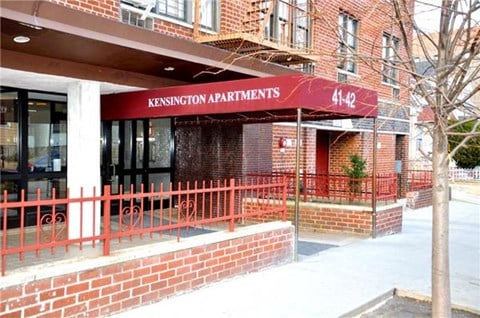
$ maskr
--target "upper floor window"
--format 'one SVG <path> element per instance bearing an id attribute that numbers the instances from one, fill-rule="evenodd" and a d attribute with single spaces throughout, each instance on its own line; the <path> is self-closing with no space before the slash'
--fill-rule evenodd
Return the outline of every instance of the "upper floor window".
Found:
<path id="1" fill-rule="evenodd" d="M 357 71 L 357 67 L 356 56 L 358 48 L 358 20 L 348 14 L 344 12 L 340 12 L 338 22 L 339 43 L 338 50 L 338 56 L 339 58 L 337 67 L 342 70 L 349 72 L 356 73 Z"/>
<path id="2" fill-rule="evenodd" d="M 270 17 L 269 22 L 265 27 L 265 37 L 272 41 L 295 48 L 304 49 L 310 47 L 310 26 L 311 22 L 310 15 L 309 0 L 279 0 L 276 5 Z M 265 9 L 272 3 L 266 2 L 261 4 L 261 9 Z"/>
<path id="3" fill-rule="evenodd" d="M 124 4 L 131 6 L 134 10 L 144 14 L 145 12 L 151 14 L 192 25 L 195 18 L 195 1 L 187 0 L 121 0 L 123 5 Z M 200 10 L 200 24 L 203 29 L 214 31 L 218 31 L 219 19 L 219 7 L 220 1 L 216 0 L 200 0 L 199 8 Z"/>
<path id="4" fill-rule="evenodd" d="M 167 16 L 177 19 L 182 20 L 186 20 L 186 14 L 187 10 L 186 3 L 189 1 L 181 0 L 156 0 L 155 13 Z"/>
<path id="5" fill-rule="evenodd" d="M 398 57 L 399 43 L 399 39 L 389 34 L 384 33 L 382 39 L 382 82 L 387 83 L 393 85 L 397 85 L 399 80 L 398 71 Z"/>

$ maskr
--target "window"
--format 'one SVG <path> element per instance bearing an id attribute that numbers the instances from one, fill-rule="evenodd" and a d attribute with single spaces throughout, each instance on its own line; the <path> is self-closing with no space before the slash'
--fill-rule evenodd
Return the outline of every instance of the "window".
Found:
<path id="1" fill-rule="evenodd" d="M 293 35 L 294 43 L 294 47 L 300 49 L 304 49 L 309 48 L 310 44 L 309 33 L 309 15 L 308 0 L 297 0 L 297 6 L 295 9 L 294 32 L 294 37 Z"/>
<path id="2" fill-rule="evenodd" d="M 28 104 L 28 138 L 27 142 L 28 148 L 28 162 L 29 172 L 33 173 L 54 171 L 58 172 L 66 168 L 67 144 L 67 107 L 66 103 L 29 99 Z"/>
<path id="3" fill-rule="evenodd" d="M 358 46 L 358 20 L 344 12 L 340 12 L 338 24 L 339 30 L 339 39 L 338 56 L 339 58 L 337 67 L 342 70 L 353 73 L 357 73 L 357 65 L 355 56 L 357 52 Z"/>
<path id="4" fill-rule="evenodd" d="M 271 41 L 299 49 L 306 49 L 310 47 L 310 25 L 311 23 L 309 9 L 309 0 L 279 0 L 269 20 L 269 24 L 265 28 L 265 37 Z M 266 9 L 270 3 L 266 2 L 261 4 L 261 9 Z"/>
<path id="5" fill-rule="evenodd" d="M 348 79 L 348 78 L 347 74 L 340 72 L 338 72 L 337 75 L 337 81 L 343 83 L 347 83 Z"/>
<path id="6" fill-rule="evenodd" d="M 142 19 L 142 15 L 140 13 L 132 12 L 128 10 L 122 10 L 122 22 L 142 28 L 146 29 L 153 30 L 153 20 L 152 18 L 148 18 Z"/>
<path id="7" fill-rule="evenodd" d="M 18 104 L 18 92 L 2 92 L 0 94 L 0 167 L 2 174 L 5 173 L 14 172 L 18 171 L 19 165 L 19 152 L 18 141 L 20 140 L 19 135 L 19 130 L 18 113 L 19 109 Z"/>
<path id="8" fill-rule="evenodd" d="M 399 39 L 389 34 L 385 33 L 382 39 L 382 62 L 383 60 L 382 69 L 382 82 L 393 85 L 398 85 L 398 69 L 397 67 L 398 61 Z"/>
<path id="9" fill-rule="evenodd" d="M 157 0 L 156 3 L 155 13 L 166 16 L 181 20 L 186 20 L 186 10 L 187 12 L 186 3 L 188 1 L 182 0 Z"/>
<path id="10" fill-rule="evenodd" d="M 315 72 L 315 64 L 313 63 L 302 63 L 304 64 L 291 65 L 290 67 L 298 71 L 309 74 L 314 74 Z"/>
<path id="11" fill-rule="evenodd" d="M 217 2 L 219 1 L 213 0 L 204 0 L 200 2 L 200 24 L 202 28 L 214 31 L 218 30 L 217 23 L 218 25 L 218 7 Z"/>
<path id="12" fill-rule="evenodd" d="M 195 14 L 194 1 L 188 0 L 151 0 L 147 1 L 143 0 L 122 0 L 123 8 L 127 7 L 127 11 L 131 9 L 140 16 L 144 16 L 145 11 L 151 15 L 155 15 L 159 18 L 164 18 L 170 20 L 186 23 L 190 25 L 193 25 Z M 203 29 L 214 31 L 217 31 L 219 27 L 219 0 L 200 0 L 200 24 Z M 131 18 L 127 20 L 124 16 L 122 18 L 124 22 L 129 21 L 130 24 L 139 25 L 138 19 L 134 15 L 135 23 L 130 22 Z"/>

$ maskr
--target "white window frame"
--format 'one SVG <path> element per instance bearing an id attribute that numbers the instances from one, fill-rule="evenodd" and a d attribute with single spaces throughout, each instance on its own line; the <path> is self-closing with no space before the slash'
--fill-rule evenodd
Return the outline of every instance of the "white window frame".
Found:
<path id="1" fill-rule="evenodd" d="M 394 86 L 398 86 L 399 77 L 398 64 L 399 61 L 398 54 L 400 43 L 400 39 L 388 33 L 383 33 L 382 38 L 382 83 L 388 84 Z"/>
<path id="2" fill-rule="evenodd" d="M 146 15 L 169 22 L 192 28 L 194 21 L 194 0 L 121 0 L 121 7 L 129 10 L 131 9 L 136 12 L 143 10 Z M 203 32 L 218 32 L 220 25 L 220 0 L 200 0 L 200 26 Z M 210 12 L 206 13 L 205 14 L 206 10 Z"/>
<path id="3" fill-rule="evenodd" d="M 265 25 L 265 37 L 271 41 L 299 49 L 307 49 L 311 47 L 311 20 L 309 14 L 310 8 L 308 4 L 310 0 L 278 0 L 271 16 L 269 25 Z M 265 7 L 269 4 L 264 2 L 263 6 Z M 291 34 L 291 38 L 287 38 L 289 34 Z"/>
<path id="4" fill-rule="evenodd" d="M 358 29 L 359 22 L 356 18 L 349 14 L 341 10 L 338 19 L 338 28 L 339 42 L 337 54 L 339 59 L 338 61 L 337 68 L 352 74 L 356 74 L 358 71 L 357 57 L 356 56 L 358 52 Z"/>

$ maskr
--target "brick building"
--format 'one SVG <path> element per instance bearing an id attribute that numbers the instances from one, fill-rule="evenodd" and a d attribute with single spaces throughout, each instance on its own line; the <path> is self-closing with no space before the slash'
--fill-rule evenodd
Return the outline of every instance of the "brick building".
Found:
<path id="1" fill-rule="evenodd" d="M 8 190 L 9 201 L 15 201 L 25 189 L 28 200 L 36 198 L 36 189 L 41 189 L 42 198 L 47 198 L 53 187 L 61 198 L 69 188 L 71 197 L 79 196 L 79 187 L 89 189 L 110 183 L 113 193 L 122 185 L 138 190 L 142 184 L 225 179 L 253 173 L 291 170 L 295 169 L 295 144 L 300 143 L 301 171 L 318 174 L 341 174 L 350 154 L 358 154 L 367 161 L 367 174 L 373 174 L 374 117 L 377 125 L 377 173 L 399 172 L 401 195 L 407 169 L 408 121 L 408 93 L 399 83 L 407 76 L 396 69 L 397 53 L 402 56 L 402 45 L 389 17 L 392 5 L 387 1 L 266 1 L 236 0 L 232 1 L 140 0 L 47 0 L 43 1 L 1 1 L 0 129 L 1 191 Z M 73 267 L 63 264 L 31 274 L 27 271 L 2 280 L 0 287 L 0 311 L 8 316 L 40 316 L 48 312 L 53 316 L 100 316 L 123 310 L 234 275 L 291 260 L 292 227 L 277 223 L 258 226 L 262 234 L 254 234 L 249 230 L 227 240 L 212 241 L 207 245 L 190 241 L 176 251 L 169 250 L 160 256 L 152 249 L 138 254 L 105 260 L 80 262 Z M 140 104 L 105 103 L 119 97 L 126 98 L 168 87 L 173 91 L 193 89 L 193 84 L 223 87 L 239 85 L 239 80 L 260 80 L 254 83 L 269 83 L 269 77 L 302 76 L 308 74 L 318 76 L 327 95 L 306 94 L 297 107 L 314 102 L 322 105 L 322 110 L 302 109 L 301 141 L 296 140 L 295 108 L 276 113 L 261 105 L 262 112 L 222 114 L 223 109 L 212 107 L 211 113 L 185 116 L 146 116 Z M 372 213 L 363 207 L 350 214 L 344 209 L 312 207 L 312 220 L 335 215 L 345 220 L 354 214 L 357 232 L 368 235 L 371 229 Z M 3 211 L 2 219 L 10 227 L 35 225 L 36 216 Z M 91 233 L 78 233 L 79 223 L 69 222 L 68 234 L 73 238 L 95 234 L 102 223 L 85 216 L 80 222 L 97 226 Z M 379 219 L 386 218 L 384 233 L 391 233 L 390 221 L 397 227 L 402 210 L 395 207 L 393 213 L 388 207 Z M 363 114 L 359 109 L 362 104 L 373 112 Z M 127 109 L 130 115 L 114 117 Z M 296 87 L 288 95 L 295 95 Z"/>
<path id="2" fill-rule="evenodd" d="M 405 75 L 394 67 L 397 51 L 401 59 L 403 47 L 388 15 L 378 12 L 392 12 L 388 2 L 376 3 L 372 6 L 354 1 L 295 1 L 183 1 L 76 1 L 2 2 L 2 100 L 20 100 L 19 106 L 4 106 L 6 121 L 13 123 L 12 129 L 2 131 L 2 136 L 15 135 L 2 141 L 2 189 L 46 187 L 52 179 L 60 189 L 110 182 L 138 185 L 143 182 L 176 181 L 192 175 L 199 179 L 224 178 L 252 173 L 294 169 L 295 123 L 246 124 L 235 128 L 204 124 L 200 126 L 181 127 L 175 125 L 175 119 L 103 122 L 88 130 L 94 134 L 86 139 L 83 122 L 101 122 L 95 109 L 99 106 L 98 95 L 170 86 L 307 72 L 333 81 L 343 82 L 376 91 L 378 95 L 378 172 L 400 172 L 400 184 L 407 169 L 408 125 L 408 91 L 397 83 L 405 80 Z M 373 119 L 364 118 L 304 121 L 302 127 L 301 171 L 319 174 L 341 174 L 350 154 L 357 153 L 367 161 L 367 173 L 372 173 Z M 115 140 L 135 140 L 149 138 L 148 131 L 176 137 L 151 146 L 159 151 L 143 154 L 140 143 L 130 149 L 119 147 Z M 98 153 L 88 138 L 95 140 L 99 133 L 106 146 L 101 157 L 95 156 L 86 161 L 65 145 L 76 143 L 78 153 Z M 76 104 L 83 104 L 86 96 L 93 96 L 92 115 L 74 113 Z M 158 159 L 146 176 L 140 169 L 141 156 Z M 93 175 L 86 179 L 83 171 L 100 166 L 102 176 Z M 13 36 L 27 36 L 29 43 L 14 43 Z M 68 126 L 83 132 L 81 137 L 66 132 Z M 205 147 L 198 153 L 197 142 L 202 142 Z M 199 13 L 200 23 L 195 23 L 195 12 Z M 45 101 L 50 105 L 48 111 L 42 106 Z M 284 147 L 279 147 L 279 140 L 285 140 Z M 204 160 L 190 160 L 203 156 Z"/>

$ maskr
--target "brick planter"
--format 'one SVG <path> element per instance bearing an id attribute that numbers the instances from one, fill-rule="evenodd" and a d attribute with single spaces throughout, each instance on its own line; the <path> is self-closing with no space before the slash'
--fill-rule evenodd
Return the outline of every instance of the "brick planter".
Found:
<path id="1" fill-rule="evenodd" d="M 373 225 L 374 219 L 371 207 L 364 206 L 317 203 L 311 202 L 300 202 L 299 207 L 299 231 L 314 232 L 326 232 L 355 234 L 367 236 L 373 236 Z M 403 205 L 399 203 L 377 206 L 375 224 L 376 222 L 375 231 L 377 236 L 387 235 L 401 232 L 402 228 L 403 209 Z M 294 223 L 294 214 L 295 206 L 293 201 L 287 201 L 287 219 Z M 249 218 L 249 221 L 255 222 L 272 220 L 268 219 Z M 254 205 L 254 203 L 244 202 L 244 209 L 253 208 L 248 205 Z"/>
<path id="2" fill-rule="evenodd" d="M 373 215 L 371 207 L 348 205 L 325 204 L 319 203 L 300 203 L 299 208 L 299 231 L 347 233 L 371 236 L 373 229 Z M 401 232 L 402 228 L 403 205 L 399 204 L 390 204 L 392 205 L 381 206 L 377 207 L 376 220 L 376 235 L 386 235 Z M 294 219 L 294 204 L 288 204 L 287 217 L 290 221 Z"/>
<path id="3" fill-rule="evenodd" d="M 413 209 L 417 209 L 427 207 L 432 205 L 433 199 L 433 192 L 432 188 L 428 188 L 430 189 L 425 189 L 414 191 L 408 192 L 406 198 L 407 196 L 407 207 Z"/>

